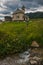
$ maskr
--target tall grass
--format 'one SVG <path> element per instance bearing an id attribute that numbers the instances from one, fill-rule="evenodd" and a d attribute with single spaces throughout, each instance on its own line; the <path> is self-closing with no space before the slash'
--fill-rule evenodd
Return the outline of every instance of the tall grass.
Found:
<path id="1" fill-rule="evenodd" d="M 37 20 L 37 21 L 32 19 L 32 21 L 31 19 L 28 23 L 28 26 L 26 22 L 5 22 L 1 24 L 0 25 L 0 56 L 3 56 L 15 53 L 23 52 L 23 51 L 28 49 L 31 44 L 33 40 L 37 41 L 42 48 L 43 46 L 43 19 Z"/>

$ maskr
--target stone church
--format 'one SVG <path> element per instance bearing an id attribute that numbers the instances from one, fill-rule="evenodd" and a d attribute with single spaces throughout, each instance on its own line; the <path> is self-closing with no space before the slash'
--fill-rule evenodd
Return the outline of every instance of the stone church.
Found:
<path id="1" fill-rule="evenodd" d="M 10 16 L 5 16 L 5 21 L 28 21 L 29 19 L 30 18 L 26 15 L 25 14 L 25 6 L 21 6 L 23 7 L 21 9 L 17 8 L 16 11 L 13 12 L 12 17 Z"/>
<path id="2" fill-rule="evenodd" d="M 25 7 L 23 5 L 21 9 L 16 9 L 15 13 L 14 11 L 13 14 L 12 20 L 15 21 L 25 21 L 29 19 L 25 14 Z"/>

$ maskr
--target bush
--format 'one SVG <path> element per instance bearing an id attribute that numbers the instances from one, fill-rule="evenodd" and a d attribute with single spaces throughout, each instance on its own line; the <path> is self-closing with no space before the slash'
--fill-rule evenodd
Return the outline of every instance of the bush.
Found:
<path id="1" fill-rule="evenodd" d="M 5 56 L 9 54 L 17 53 L 22 52 L 25 50 L 26 50 L 26 45 L 24 41 L 26 40 L 22 40 L 24 39 L 18 37 L 14 38 L 10 35 L 9 34 L 4 32 L 5 31 L 0 31 L 0 56 Z"/>

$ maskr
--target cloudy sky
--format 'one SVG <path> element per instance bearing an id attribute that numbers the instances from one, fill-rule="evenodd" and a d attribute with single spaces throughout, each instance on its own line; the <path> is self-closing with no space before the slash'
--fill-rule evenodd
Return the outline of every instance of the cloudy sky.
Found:
<path id="1" fill-rule="evenodd" d="M 9 15 L 10 14 L 14 11 L 15 11 L 16 8 L 19 8 L 23 6 L 21 5 L 25 5 L 26 9 L 25 13 L 26 11 L 26 13 L 29 12 L 27 13 L 39 11 L 43 12 L 43 0 L 0 0 L 0 19 L 2 19 L 5 15 Z"/>

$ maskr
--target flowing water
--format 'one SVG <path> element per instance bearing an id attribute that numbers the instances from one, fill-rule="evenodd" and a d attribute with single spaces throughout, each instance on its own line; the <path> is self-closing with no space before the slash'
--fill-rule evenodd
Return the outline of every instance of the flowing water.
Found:
<path id="1" fill-rule="evenodd" d="M 41 50 L 37 50 L 37 54 L 35 50 L 35 55 L 34 52 L 30 53 L 31 51 L 30 49 L 22 53 L 21 53 L 19 55 L 17 54 L 17 55 L 13 55 L 5 58 L 6 59 L 0 60 L 0 65 L 30 65 L 30 60 L 32 63 L 37 63 L 38 62 L 40 63 L 39 59 L 40 60 L 40 57 L 43 57 L 43 53 L 42 54 L 43 50 L 41 49 Z M 33 57 L 31 57 L 31 53 Z M 41 64 L 40 65 L 43 65 L 43 63 Z M 40 56 L 40 54 L 42 55 Z M 34 59 L 33 61 L 32 59 Z M 31 58 L 33 58 L 31 59 Z M 38 60 L 36 61 L 36 60 Z M 31 60 L 30 59 L 31 59 Z M 38 65 L 39 65 L 39 64 Z"/>
<path id="2" fill-rule="evenodd" d="M 19 54 L 20 59 L 16 61 L 18 62 L 16 63 L 20 63 L 19 64 L 30 62 L 29 61 L 30 54 L 29 51 L 30 50 L 26 51 L 23 53 Z"/>
<path id="3" fill-rule="evenodd" d="M 0 60 L 0 65 L 24 65 L 29 62 L 29 58 L 30 54 L 29 51 L 31 50 L 26 51 L 24 52 L 19 54 L 19 56 L 8 57 L 4 58 L 6 59 Z"/>

